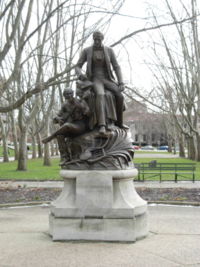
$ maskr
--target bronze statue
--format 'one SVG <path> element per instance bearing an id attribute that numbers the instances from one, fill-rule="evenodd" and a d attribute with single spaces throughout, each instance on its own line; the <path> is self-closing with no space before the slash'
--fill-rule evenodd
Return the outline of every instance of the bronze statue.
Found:
<path id="1" fill-rule="evenodd" d="M 109 108 L 106 104 L 105 99 L 105 90 L 109 91 L 115 96 L 116 104 L 116 110 L 117 118 L 116 125 L 121 128 L 128 128 L 123 125 L 123 120 L 124 98 L 122 92 L 124 89 L 124 85 L 121 70 L 116 58 L 113 50 L 109 47 L 103 46 L 102 42 L 104 38 L 103 34 L 99 31 L 93 32 L 93 38 L 94 42 L 93 46 L 84 49 L 81 54 L 76 66 L 76 73 L 79 79 L 83 81 L 88 79 L 93 82 L 93 88 L 95 95 L 95 102 L 97 118 L 97 124 L 99 128 L 99 132 L 103 134 L 106 132 L 106 126 L 107 126 L 105 110 Z M 82 72 L 82 67 L 87 61 L 87 65 L 86 76 Z M 117 77 L 117 81 L 115 81 L 114 76 L 112 72 L 111 67 L 112 67 Z"/>
<path id="2" fill-rule="evenodd" d="M 63 91 L 63 95 L 65 99 L 65 103 L 62 105 L 61 109 L 55 118 L 53 118 L 53 122 L 59 124 L 60 128 L 52 134 L 46 138 L 42 140 L 43 143 L 47 143 L 54 139 L 55 138 L 57 138 L 62 161 L 70 160 L 70 152 L 68 144 L 66 144 L 66 142 L 65 138 L 68 137 L 73 137 L 78 136 L 84 133 L 88 130 L 88 118 L 90 114 L 90 111 L 88 106 L 86 102 L 82 99 L 78 99 L 73 96 L 73 92 L 72 89 L 68 88 Z"/>
<path id="3" fill-rule="evenodd" d="M 54 123 L 59 123 L 60 128 L 47 138 L 43 139 L 43 143 L 47 143 L 55 138 L 57 138 L 59 148 L 61 156 L 61 165 L 63 169 L 80 170 L 111 170 L 132 168 L 132 161 L 134 153 L 132 145 L 132 141 L 127 132 L 128 127 L 123 124 L 124 98 L 122 94 L 124 87 L 121 70 L 111 47 L 102 46 L 103 34 L 99 32 L 94 32 L 93 37 L 94 42 L 93 46 L 84 49 L 76 66 L 76 73 L 78 77 L 76 92 L 76 97 L 73 96 L 73 91 L 69 88 L 64 90 L 63 94 L 65 98 L 65 102 L 57 116 L 53 119 Z M 87 63 L 87 68 L 86 75 L 83 74 L 82 69 L 84 63 Z M 113 69 L 117 78 L 117 82 L 114 78 L 111 68 Z"/>

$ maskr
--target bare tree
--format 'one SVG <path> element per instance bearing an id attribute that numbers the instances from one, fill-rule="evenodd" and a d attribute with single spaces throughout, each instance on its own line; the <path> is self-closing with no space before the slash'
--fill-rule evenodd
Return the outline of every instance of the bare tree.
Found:
<path id="1" fill-rule="evenodd" d="M 16 124 L 14 111 L 13 111 L 9 112 L 9 113 L 11 124 L 11 129 L 12 137 L 14 148 L 14 159 L 17 160 L 18 160 L 19 156 L 18 138 L 17 131 L 17 124 Z"/>
<path id="2" fill-rule="evenodd" d="M 199 55 L 200 52 L 199 47 L 198 27 L 199 21 L 198 17 L 199 11 L 199 6 L 195 0 L 191 1 L 190 6 L 186 7 L 182 1 L 179 1 L 180 6 L 182 7 L 183 13 L 191 19 L 187 23 L 181 24 L 175 23 L 180 20 L 175 13 L 169 0 L 165 0 L 170 16 L 174 23 L 173 33 L 175 38 L 169 41 L 169 34 L 165 31 L 159 30 L 161 41 L 159 45 L 153 41 L 152 41 L 155 67 L 151 69 L 157 83 L 156 93 L 163 99 L 165 109 L 173 120 L 180 145 L 181 150 L 180 152 L 183 156 L 183 142 L 188 143 L 188 157 L 192 159 L 200 160 L 200 148 L 199 143 L 200 139 L 199 124 L 200 114 L 199 110 L 200 106 L 200 91 L 199 84 L 200 78 Z M 154 21 L 158 26 L 160 25 L 154 12 Z"/>
<path id="3" fill-rule="evenodd" d="M 3 119 L 1 115 L 0 118 L 0 130 L 2 142 L 3 152 L 3 162 L 9 162 L 9 156 L 8 145 L 7 138 L 9 131 L 8 125 L 9 127 L 8 120 L 8 115 L 6 116 L 5 114 L 4 119 Z"/>
<path id="4" fill-rule="evenodd" d="M 151 26 L 132 32 L 111 45 L 115 46 L 124 41 L 139 33 L 150 32 L 148 41 L 148 45 L 152 47 L 151 54 L 148 59 L 148 66 L 154 76 L 155 85 L 149 94 L 145 95 L 132 86 L 127 87 L 126 93 L 133 96 L 133 94 L 151 105 L 155 109 L 162 111 L 166 114 L 167 121 L 170 131 L 168 135 L 175 136 L 180 148 L 180 155 L 184 157 L 184 148 L 187 143 L 188 149 L 188 158 L 193 159 L 200 160 L 200 89 L 200 69 L 199 58 L 200 54 L 199 29 L 199 13 L 200 5 L 196 0 L 186 1 L 177 1 L 174 9 L 174 2 L 169 0 L 165 0 L 166 7 L 165 14 L 168 14 L 169 23 L 163 23 L 163 17 L 158 16 L 153 8 L 151 11 L 153 19 L 148 21 Z M 182 12 L 177 12 L 177 4 L 179 4 L 179 8 Z M 158 20 L 162 18 L 162 23 Z M 155 35 L 151 32 L 154 30 Z M 156 35 L 157 41 L 154 40 Z"/>
<path id="5" fill-rule="evenodd" d="M 62 36 L 62 42 L 66 40 L 72 44 L 68 48 L 69 51 L 67 60 L 69 64 L 61 64 L 57 72 L 53 72 L 53 68 L 46 73 L 42 82 L 34 78 L 27 88 L 25 92 L 19 96 L 13 91 L 14 96 L 13 101 L 5 106 L 0 106 L 0 112 L 7 112 L 20 107 L 27 99 L 40 92 L 46 90 L 51 86 L 66 82 L 69 78 L 69 74 L 74 67 L 71 63 L 74 58 L 75 52 L 78 52 L 83 42 L 86 41 L 92 30 L 97 27 L 101 27 L 108 22 L 113 15 L 117 13 L 119 9 L 123 4 L 123 0 L 111 0 L 114 8 L 112 12 L 106 10 L 104 6 L 107 1 L 101 1 L 98 6 L 93 5 L 92 0 L 83 0 L 80 4 L 75 0 L 62 1 L 58 0 L 56 1 L 44 0 L 40 1 L 36 0 L 21 0 L 17 1 L 11 1 L 7 3 L 4 1 L 1 5 L 3 11 L 0 18 L 2 22 L 1 34 L 2 38 L 0 46 L 0 58 L 1 70 L 0 74 L 3 79 L 0 90 L 0 98 L 4 93 L 15 81 L 18 73 L 26 69 L 27 64 L 31 64 L 34 71 L 35 66 L 34 59 L 35 55 L 46 58 L 46 64 L 50 64 L 53 59 L 53 55 L 49 54 L 47 48 L 56 35 L 59 31 L 64 32 L 65 28 L 69 25 L 78 30 L 72 30 L 72 34 L 68 37 L 65 32 Z M 56 25 L 55 20 L 55 15 L 61 15 L 62 20 L 58 27 L 53 26 L 51 33 L 46 25 Z M 98 19 L 95 23 L 91 23 L 91 20 L 85 21 L 92 14 L 98 14 Z M 45 43 L 46 47 L 39 52 L 41 44 L 36 41 L 38 33 L 41 35 L 40 41 Z M 59 58 L 64 62 L 65 51 L 59 50 Z M 30 22 L 35 26 L 35 21 L 39 21 L 33 30 L 29 27 Z M 17 38 L 19 42 L 17 49 L 13 49 Z M 71 46 L 76 44 L 76 46 Z"/>

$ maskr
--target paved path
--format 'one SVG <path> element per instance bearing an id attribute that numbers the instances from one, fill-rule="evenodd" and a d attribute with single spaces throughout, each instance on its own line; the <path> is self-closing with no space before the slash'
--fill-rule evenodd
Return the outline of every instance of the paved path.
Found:
<path id="1" fill-rule="evenodd" d="M 52 242 L 51 238 L 48 234 L 48 221 L 49 207 L 16 208 L 0 209 L 0 267 L 56 267 L 152 267 L 200 267 L 200 229 L 199 225 L 200 217 L 200 207 L 155 206 L 149 206 L 149 224 L 150 232 L 148 237 L 135 243 L 121 243 L 89 242 Z"/>
<path id="2" fill-rule="evenodd" d="M 9 161 L 14 161 L 16 159 L 13 157 L 9 157 Z M 28 154 L 28 158 L 31 159 L 32 157 L 32 155 L 30 154 Z M 3 157 L 0 156 L 0 162 L 3 162 Z"/>
<path id="3" fill-rule="evenodd" d="M 32 187 L 51 188 L 62 188 L 63 186 L 64 181 L 46 181 L 42 182 L 30 181 L 0 181 L 0 187 L 9 188 L 28 187 Z M 190 181 L 184 182 L 186 181 L 179 181 L 178 183 L 172 182 L 163 182 L 153 181 L 149 182 L 145 181 L 146 182 L 134 182 L 135 188 L 140 187 L 159 188 L 200 188 L 200 181 L 197 181 L 194 183 Z"/>

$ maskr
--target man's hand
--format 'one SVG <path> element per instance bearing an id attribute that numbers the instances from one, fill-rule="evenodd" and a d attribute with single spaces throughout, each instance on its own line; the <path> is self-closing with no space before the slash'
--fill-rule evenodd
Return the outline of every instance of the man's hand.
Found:
<path id="1" fill-rule="evenodd" d="M 79 80 L 83 81 L 87 80 L 87 76 L 83 74 L 80 74 L 78 78 Z"/>
<path id="2" fill-rule="evenodd" d="M 53 118 L 53 123 L 55 124 L 59 123 L 58 120 L 58 118 L 56 117 Z"/>
<path id="3" fill-rule="evenodd" d="M 53 119 L 53 123 L 56 124 L 63 124 L 64 123 L 63 120 L 58 117 L 54 117 Z"/>
<path id="4" fill-rule="evenodd" d="M 119 88 L 120 92 L 123 92 L 125 90 L 125 86 L 124 83 L 119 83 Z"/>

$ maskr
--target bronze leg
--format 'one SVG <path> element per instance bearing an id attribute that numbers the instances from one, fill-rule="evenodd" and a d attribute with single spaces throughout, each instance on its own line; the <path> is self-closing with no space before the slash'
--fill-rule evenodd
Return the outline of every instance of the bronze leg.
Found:
<path id="1" fill-rule="evenodd" d="M 104 86 L 103 84 L 100 80 L 96 79 L 95 79 L 93 80 L 94 84 L 94 89 L 96 100 L 96 110 L 97 120 L 98 126 L 104 126 L 106 125 L 105 110 L 105 99 Z"/>
<path id="2" fill-rule="evenodd" d="M 116 123 L 120 128 L 123 127 L 123 116 L 124 102 L 124 98 L 122 93 L 120 92 L 118 87 L 114 82 L 104 79 L 103 81 L 106 89 L 112 92 L 115 97 L 116 101 L 116 105 L 117 121 Z"/>

